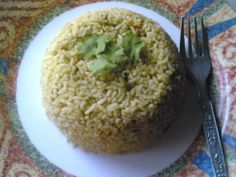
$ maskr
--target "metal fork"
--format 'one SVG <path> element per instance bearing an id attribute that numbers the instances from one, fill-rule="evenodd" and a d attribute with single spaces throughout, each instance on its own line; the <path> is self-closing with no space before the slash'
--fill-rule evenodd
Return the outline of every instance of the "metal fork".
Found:
<path id="1" fill-rule="evenodd" d="M 191 26 L 190 28 L 191 21 L 189 17 L 188 22 L 188 38 L 189 36 L 188 45 L 188 56 L 185 49 L 184 30 L 184 18 L 182 18 L 181 23 L 180 49 L 180 53 L 183 59 L 187 75 L 195 84 L 197 88 L 199 97 L 199 104 L 201 113 L 201 117 L 205 134 L 206 139 L 212 162 L 214 171 L 216 177 L 228 177 L 228 173 L 227 170 L 223 151 L 221 141 L 213 107 L 212 102 L 209 95 L 207 87 L 208 87 L 208 79 L 212 71 L 211 59 L 210 58 L 208 43 L 208 39 L 206 33 L 206 28 L 205 30 L 203 19 L 201 19 L 201 45 L 198 40 L 197 23 L 196 16 L 194 19 L 195 47 L 195 51 L 194 53 L 192 47 L 191 30 Z"/>

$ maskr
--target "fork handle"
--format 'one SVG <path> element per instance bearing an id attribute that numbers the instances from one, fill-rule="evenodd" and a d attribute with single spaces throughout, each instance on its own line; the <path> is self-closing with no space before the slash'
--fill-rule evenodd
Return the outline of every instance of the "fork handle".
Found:
<path id="1" fill-rule="evenodd" d="M 213 107 L 212 103 L 213 102 L 209 99 L 205 100 L 200 100 L 200 104 L 201 114 L 204 130 L 207 143 L 214 169 L 215 175 L 217 177 L 228 177 L 224 155 L 221 142 L 218 127 L 217 129 L 217 124 Z"/>

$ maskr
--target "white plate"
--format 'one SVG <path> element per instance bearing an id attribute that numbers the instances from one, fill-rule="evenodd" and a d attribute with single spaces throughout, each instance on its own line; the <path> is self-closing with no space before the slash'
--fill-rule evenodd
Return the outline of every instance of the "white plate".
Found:
<path id="1" fill-rule="evenodd" d="M 87 153 L 77 148 L 73 148 L 56 126 L 48 119 L 42 106 L 40 82 L 42 60 L 48 46 L 58 32 L 68 22 L 73 20 L 81 14 L 91 10 L 115 7 L 119 7 L 131 10 L 142 14 L 152 19 L 160 24 L 167 32 L 178 46 L 180 32 L 178 28 L 165 18 L 159 15 L 155 12 L 139 6 L 131 4 L 119 2 L 102 2 L 82 6 L 75 8 L 64 13 L 54 19 L 43 28 L 30 44 L 24 55 L 19 71 L 17 82 L 17 105 L 20 119 L 25 130 L 29 138 L 33 144 L 38 150 L 43 155 L 51 162 L 69 173 L 81 177 L 142 177 L 151 175 L 167 167 L 179 158 L 188 148 L 196 136 L 200 126 L 200 120 L 196 103 L 196 96 L 194 96 L 192 86 L 188 85 L 184 102 L 184 108 L 180 117 L 168 131 L 166 135 L 161 139 L 159 145 L 142 151 L 137 153 L 131 153 L 123 155 L 111 155 Z"/>

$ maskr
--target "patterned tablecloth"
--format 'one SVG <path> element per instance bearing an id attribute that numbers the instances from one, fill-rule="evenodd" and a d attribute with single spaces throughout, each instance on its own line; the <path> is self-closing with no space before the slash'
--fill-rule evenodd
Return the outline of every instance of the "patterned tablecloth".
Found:
<path id="1" fill-rule="evenodd" d="M 16 79 L 20 63 L 25 50 L 27 46 L 40 29 L 54 17 L 61 13 L 74 7 L 89 3 L 98 2 L 95 0 L 1 0 L 0 3 L 0 176 L 3 177 L 9 176 L 14 177 L 36 176 L 40 177 L 59 176 L 72 176 L 52 164 L 36 150 L 27 137 L 20 123 L 15 102 L 16 84 Z M 126 1 L 152 9 L 164 16 L 174 23 L 179 27 L 179 17 L 184 16 L 203 16 L 208 27 L 210 45 L 216 83 L 218 109 L 218 116 L 224 130 L 223 138 L 229 172 L 231 177 L 236 176 L 236 112 L 234 106 L 236 102 L 236 14 L 225 0 L 126 0 Z M 213 173 L 202 130 L 201 130 L 191 147 L 172 165 L 154 176 L 181 176 L 202 177 L 213 176 Z M 230 111 L 226 112 L 226 106 Z"/>

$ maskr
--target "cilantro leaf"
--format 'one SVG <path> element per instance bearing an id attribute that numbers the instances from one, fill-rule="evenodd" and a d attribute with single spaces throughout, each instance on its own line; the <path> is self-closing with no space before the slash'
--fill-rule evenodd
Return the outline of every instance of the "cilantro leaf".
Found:
<path id="1" fill-rule="evenodd" d="M 124 55 L 124 49 L 120 46 L 116 44 L 112 43 L 111 42 L 109 46 L 108 46 L 106 51 L 104 53 L 106 54 L 104 54 L 107 59 L 113 63 L 117 64 L 121 64 L 120 63 L 125 61 L 126 59 Z"/>
<path id="2" fill-rule="evenodd" d="M 113 69 L 117 67 L 117 65 L 112 63 L 101 55 L 99 55 L 98 58 L 90 62 L 88 66 L 89 70 L 94 74 L 100 75 L 104 75 L 105 73 L 111 71 L 109 70 Z"/>
<path id="3" fill-rule="evenodd" d="M 127 62 L 137 60 L 140 58 L 140 53 L 144 46 L 144 42 L 137 36 L 133 33 L 129 33 L 124 36 L 124 37 L 121 45 L 119 45 L 113 41 L 109 40 L 106 36 L 101 35 L 99 36 L 94 34 L 85 36 L 82 41 L 82 42 L 79 43 L 77 47 L 79 52 L 85 59 L 88 59 L 93 60 L 88 64 L 88 68 L 92 73 L 96 75 L 103 76 L 107 74 L 109 72 L 118 72 L 123 70 L 123 67 L 126 61 Z"/>
<path id="4" fill-rule="evenodd" d="M 94 35 L 88 35 L 90 36 L 86 36 L 82 42 L 78 44 L 77 48 L 81 55 L 83 55 L 83 57 L 87 58 L 87 59 L 93 56 L 95 56 L 100 53 L 104 51 L 106 47 L 106 43 L 109 41 L 106 37 L 102 36 Z"/>
<path id="5" fill-rule="evenodd" d="M 131 58 L 129 59 L 136 60 L 140 58 L 140 54 L 143 47 L 145 46 L 143 41 L 133 33 L 129 33 L 125 36 L 124 36 L 123 40 L 122 45 L 124 49 L 126 54 Z"/>

